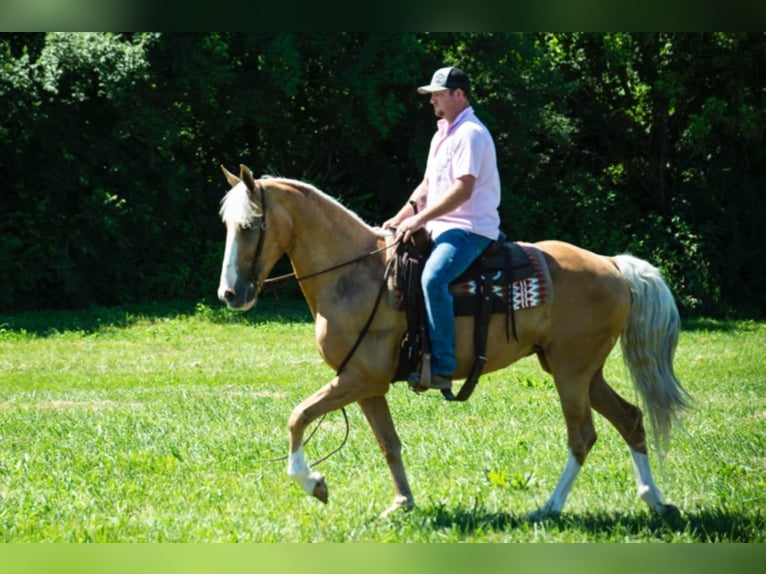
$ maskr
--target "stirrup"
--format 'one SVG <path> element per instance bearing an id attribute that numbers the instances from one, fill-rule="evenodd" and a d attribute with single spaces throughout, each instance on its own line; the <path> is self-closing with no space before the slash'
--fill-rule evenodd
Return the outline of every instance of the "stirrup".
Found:
<path id="1" fill-rule="evenodd" d="M 431 380 L 431 384 L 427 387 L 422 384 L 421 374 L 417 372 L 412 372 L 407 380 L 410 387 L 414 392 L 419 393 L 432 389 L 441 391 L 449 396 L 452 392 L 452 380 L 449 378 L 436 375 L 432 375 Z"/>
<path id="2" fill-rule="evenodd" d="M 450 395 L 452 391 L 452 378 L 443 376 L 432 374 L 430 370 L 430 364 L 431 354 L 424 354 L 421 371 L 411 373 L 407 380 L 411 389 L 418 394 L 430 389 L 439 390 Z"/>
<path id="3" fill-rule="evenodd" d="M 430 389 L 430 385 L 423 385 L 421 375 L 419 372 L 413 372 L 408 376 L 407 381 L 410 389 L 414 392 L 419 394 L 424 392 Z"/>
<path id="4" fill-rule="evenodd" d="M 407 380 L 410 387 L 414 392 L 419 393 L 425 392 L 431 388 L 431 369 L 430 365 L 431 361 L 431 353 L 423 353 L 420 372 L 414 372 L 410 374 Z"/>

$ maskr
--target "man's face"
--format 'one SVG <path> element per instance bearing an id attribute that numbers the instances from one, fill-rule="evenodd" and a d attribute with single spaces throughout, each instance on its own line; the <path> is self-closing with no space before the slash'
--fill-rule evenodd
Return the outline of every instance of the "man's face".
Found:
<path id="1" fill-rule="evenodd" d="M 459 90 L 450 90 L 446 89 L 431 93 L 430 103 L 433 107 L 435 115 L 440 118 L 444 118 L 451 122 L 455 118 L 462 109 L 462 103 L 460 95 L 463 93 Z"/>

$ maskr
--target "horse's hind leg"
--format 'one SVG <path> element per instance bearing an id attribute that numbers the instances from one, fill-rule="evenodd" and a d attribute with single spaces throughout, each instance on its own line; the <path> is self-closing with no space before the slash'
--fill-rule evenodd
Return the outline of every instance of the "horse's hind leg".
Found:
<path id="1" fill-rule="evenodd" d="M 593 408 L 608 420 L 620 433 L 628 445 L 634 464 L 638 494 L 655 512 L 662 514 L 675 507 L 664 504 L 661 493 L 654 481 L 647 453 L 645 428 L 642 421 L 643 417 L 640 409 L 622 398 L 619 394 L 610 387 L 604 378 L 601 368 L 592 379 L 590 387 L 590 400 Z"/>
<path id="2" fill-rule="evenodd" d="M 553 492 L 547 502 L 537 510 L 529 514 L 530 520 L 539 520 L 551 515 L 556 515 L 562 510 L 571 489 L 586 457 L 596 440 L 596 433 L 593 425 L 587 389 L 588 382 L 588 376 L 571 372 L 567 374 L 554 374 L 554 378 L 560 398 L 567 429 L 569 452 L 565 468 Z M 547 371 L 549 366 L 541 360 Z"/>
<path id="3" fill-rule="evenodd" d="M 388 464 L 395 487 L 396 494 L 392 504 L 382 515 L 384 517 L 398 510 L 410 510 L 413 506 L 414 499 L 409 486 L 401 456 L 401 442 L 396 432 L 387 402 L 384 396 L 377 396 L 359 402 L 365 416 L 371 427 Z"/>

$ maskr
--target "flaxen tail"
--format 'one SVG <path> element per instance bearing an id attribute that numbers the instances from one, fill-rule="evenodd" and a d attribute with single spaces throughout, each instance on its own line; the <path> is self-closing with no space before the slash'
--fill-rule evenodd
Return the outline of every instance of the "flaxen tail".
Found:
<path id="1" fill-rule="evenodd" d="M 621 347 L 624 360 L 630 371 L 633 382 L 642 398 L 654 432 L 658 451 L 661 455 L 668 449 L 671 428 L 678 411 L 688 405 L 689 396 L 674 373 L 673 362 L 680 332 L 680 317 L 673 295 L 658 269 L 645 261 L 629 255 L 619 255 L 614 258 L 620 271 L 630 287 L 632 298 L 631 310 L 621 337 Z"/>

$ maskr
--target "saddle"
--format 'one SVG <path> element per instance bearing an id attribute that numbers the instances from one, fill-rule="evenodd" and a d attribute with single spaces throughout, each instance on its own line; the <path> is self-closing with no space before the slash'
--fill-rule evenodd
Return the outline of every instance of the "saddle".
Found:
<path id="1" fill-rule="evenodd" d="M 474 316 L 474 361 L 468 377 L 456 397 L 451 390 L 441 390 L 448 401 L 465 401 L 470 397 L 486 363 L 487 336 L 491 314 L 505 313 L 506 337 L 509 342 L 511 335 L 517 340 L 515 310 L 542 304 L 552 296 L 550 276 L 544 257 L 538 249 L 529 244 L 508 241 L 502 232 L 461 276 L 449 285 L 453 296 L 455 316 Z M 407 329 L 402 338 L 397 368 L 393 381 L 409 380 L 420 371 L 430 370 L 430 347 L 425 309 L 425 300 L 421 285 L 422 270 L 432 248 L 432 242 L 423 229 L 415 233 L 409 242 L 402 242 L 397 246 L 393 271 L 389 278 L 388 288 L 390 304 L 396 309 L 403 310 L 407 317 Z"/>

